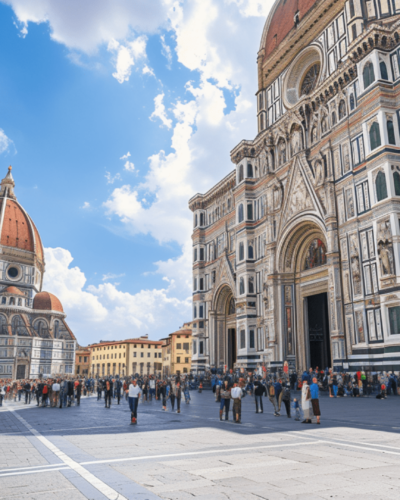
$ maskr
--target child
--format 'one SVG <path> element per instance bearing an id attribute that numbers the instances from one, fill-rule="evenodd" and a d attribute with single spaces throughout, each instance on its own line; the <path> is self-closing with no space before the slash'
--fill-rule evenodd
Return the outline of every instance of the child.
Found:
<path id="1" fill-rule="evenodd" d="M 299 402 L 296 397 L 293 401 L 293 406 L 295 414 L 295 419 L 296 421 L 300 421 L 300 407 Z"/>
<path id="2" fill-rule="evenodd" d="M 186 384 L 184 390 L 184 395 L 186 404 L 189 404 L 191 399 L 190 397 L 189 386 L 190 385 Z"/>

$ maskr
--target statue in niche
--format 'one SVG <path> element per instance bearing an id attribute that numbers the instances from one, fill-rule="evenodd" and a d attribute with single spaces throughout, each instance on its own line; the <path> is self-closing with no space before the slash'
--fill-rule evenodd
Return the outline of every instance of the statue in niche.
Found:
<path id="1" fill-rule="evenodd" d="M 356 235 L 352 234 L 350 238 L 350 264 L 353 278 L 354 292 L 355 295 L 361 295 L 361 275 L 360 268 L 359 255 L 358 248 L 356 240 Z"/>
<path id="2" fill-rule="evenodd" d="M 324 116 L 324 118 L 322 118 L 321 123 L 321 128 L 322 134 L 323 134 L 327 132 L 327 120 Z"/>
<path id="3" fill-rule="evenodd" d="M 323 166 L 321 161 L 319 160 L 317 161 L 316 162 L 314 167 L 315 169 L 315 184 L 318 186 L 322 184 L 323 182 Z"/>
<path id="4" fill-rule="evenodd" d="M 263 287 L 263 294 L 262 294 L 265 307 L 265 310 L 268 310 L 269 306 L 269 288 L 266 282 L 264 282 Z"/>
<path id="5" fill-rule="evenodd" d="M 392 241 L 392 237 L 390 225 L 390 220 L 388 219 L 378 223 L 378 253 L 380 262 L 381 272 L 382 276 L 393 275 L 395 274 L 394 267 L 393 248 Z"/>
<path id="6" fill-rule="evenodd" d="M 315 126 L 312 128 L 311 135 L 311 143 L 314 144 L 317 142 L 317 129 Z"/>
<path id="7" fill-rule="evenodd" d="M 300 151 L 301 147 L 301 134 L 299 130 L 298 129 L 294 129 L 293 133 L 292 131 L 291 142 L 292 156 L 296 154 Z"/>
<path id="8" fill-rule="evenodd" d="M 273 202 L 274 210 L 278 209 L 280 205 L 280 189 L 277 187 L 276 186 L 273 190 Z"/>
<path id="9" fill-rule="evenodd" d="M 233 297 L 230 299 L 228 311 L 228 315 L 230 315 L 235 314 L 236 310 L 235 303 L 235 301 Z"/>
<path id="10" fill-rule="evenodd" d="M 350 162 L 349 149 L 347 144 L 346 143 L 343 147 L 342 152 L 343 152 L 343 156 L 344 172 L 348 172 L 350 169 Z"/>
<path id="11" fill-rule="evenodd" d="M 286 163 L 286 144 L 284 140 L 285 139 L 281 139 L 278 144 L 278 157 L 279 165 L 284 165 L 282 164 Z"/>

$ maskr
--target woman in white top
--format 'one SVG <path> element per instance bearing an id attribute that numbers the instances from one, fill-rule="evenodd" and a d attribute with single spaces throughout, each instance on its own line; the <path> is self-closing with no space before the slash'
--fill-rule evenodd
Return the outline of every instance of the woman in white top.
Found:
<path id="1" fill-rule="evenodd" d="M 301 401 L 302 405 L 302 409 L 304 413 L 304 419 L 302 423 L 311 423 L 311 395 L 310 390 L 308 384 L 306 380 L 303 381 L 302 390 L 302 397 Z"/>

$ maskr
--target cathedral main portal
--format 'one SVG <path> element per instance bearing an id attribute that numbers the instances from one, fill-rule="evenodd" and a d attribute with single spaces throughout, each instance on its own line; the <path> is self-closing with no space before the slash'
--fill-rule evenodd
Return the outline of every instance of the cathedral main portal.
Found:
<path id="1" fill-rule="evenodd" d="M 329 324 L 327 293 L 321 293 L 307 297 L 307 323 L 306 327 L 308 331 L 308 340 L 309 366 L 315 369 L 317 367 L 324 369 L 331 366 L 331 352 L 330 347 Z"/>

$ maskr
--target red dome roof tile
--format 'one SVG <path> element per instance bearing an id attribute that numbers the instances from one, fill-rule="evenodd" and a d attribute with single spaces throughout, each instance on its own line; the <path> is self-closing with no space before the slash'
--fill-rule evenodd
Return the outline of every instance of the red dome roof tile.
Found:
<path id="1" fill-rule="evenodd" d="M 35 295 L 33 303 L 33 309 L 42 310 L 56 311 L 60 312 L 64 312 L 62 305 L 59 299 L 51 293 L 43 291 Z"/>
<path id="2" fill-rule="evenodd" d="M 24 294 L 21 290 L 14 286 L 10 286 L 3 290 L 3 293 L 7 293 L 16 295 L 20 295 L 24 296 Z"/>

